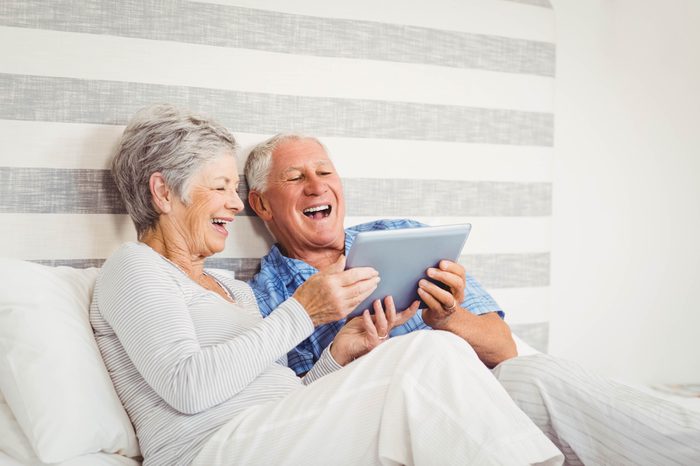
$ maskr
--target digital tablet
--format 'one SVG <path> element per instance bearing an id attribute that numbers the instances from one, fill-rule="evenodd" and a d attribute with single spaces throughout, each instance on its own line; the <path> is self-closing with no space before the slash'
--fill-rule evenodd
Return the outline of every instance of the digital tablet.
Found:
<path id="1" fill-rule="evenodd" d="M 346 268 L 368 266 L 377 270 L 381 279 L 377 289 L 348 315 L 348 318 L 360 315 L 366 308 L 373 312 L 372 302 L 377 299 L 383 300 L 388 294 L 393 297 L 397 312 L 403 311 L 415 300 L 419 299 L 417 292 L 419 279 L 426 278 L 426 270 L 431 267 L 437 267 L 441 259 L 456 261 L 460 255 L 471 229 L 471 224 L 459 224 L 454 225 L 371 231 L 358 233 L 347 255 Z"/>

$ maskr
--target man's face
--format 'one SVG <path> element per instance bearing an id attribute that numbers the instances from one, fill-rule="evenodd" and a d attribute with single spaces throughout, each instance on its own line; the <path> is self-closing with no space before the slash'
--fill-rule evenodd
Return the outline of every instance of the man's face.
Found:
<path id="1" fill-rule="evenodd" d="M 263 211 L 258 213 L 267 224 L 286 254 L 291 257 L 297 257 L 329 248 L 342 250 L 344 246 L 344 231 L 343 226 L 345 211 L 342 184 L 333 164 L 323 148 L 312 139 L 283 141 L 273 152 L 271 166 L 266 190 L 261 196 Z"/>

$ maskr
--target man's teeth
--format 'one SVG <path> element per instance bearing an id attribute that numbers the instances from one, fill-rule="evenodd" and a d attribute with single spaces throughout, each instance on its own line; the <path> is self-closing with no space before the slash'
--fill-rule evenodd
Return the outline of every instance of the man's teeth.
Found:
<path id="1" fill-rule="evenodd" d="M 329 209 L 331 207 L 328 205 L 320 205 L 322 206 L 313 207 L 305 209 L 304 208 L 303 214 L 312 213 Z"/>
<path id="2" fill-rule="evenodd" d="M 229 222 L 222 219 L 215 219 L 217 218 L 213 219 L 212 220 L 211 222 L 215 224 L 220 224 L 224 225 Z"/>

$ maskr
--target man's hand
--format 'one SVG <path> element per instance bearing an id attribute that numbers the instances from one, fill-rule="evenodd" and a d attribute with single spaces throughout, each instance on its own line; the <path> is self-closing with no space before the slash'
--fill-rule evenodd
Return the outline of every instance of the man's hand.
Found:
<path id="1" fill-rule="evenodd" d="M 436 284 L 424 279 L 419 281 L 418 294 L 428 308 L 423 311 L 422 317 L 425 323 L 435 329 L 446 329 L 451 317 L 460 307 L 465 295 L 465 284 L 466 272 L 460 264 L 446 260 L 441 260 L 438 268 L 428 268 L 427 276 L 444 284 L 448 289 L 447 291 Z"/>
<path id="2" fill-rule="evenodd" d="M 481 360 L 491 369 L 504 360 L 517 356 L 517 351 L 509 327 L 499 316 L 496 312 L 491 312 L 477 316 L 460 306 L 465 296 L 466 273 L 462 266 L 450 261 L 444 260 L 439 263 L 439 268 L 430 268 L 427 272 L 427 276 L 444 284 L 450 291 L 445 290 L 427 280 L 423 280 L 419 282 L 418 294 L 428 307 L 424 309 L 422 315 L 424 322 L 433 328 L 449 331 L 461 337 L 472 346 Z"/>
<path id="3" fill-rule="evenodd" d="M 419 301 L 414 301 L 411 306 L 402 312 L 397 314 L 392 296 L 384 298 L 384 309 L 379 299 L 373 302 L 374 313 L 372 316 L 367 309 L 361 315 L 349 320 L 336 336 L 331 347 L 331 354 L 336 362 L 343 366 L 355 359 L 367 353 L 387 339 L 390 331 L 395 327 L 402 325 L 414 316 L 419 306 Z"/>
<path id="4" fill-rule="evenodd" d="M 293 296 L 306 310 L 315 326 L 342 319 L 375 290 L 380 280 L 377 271 L 368 267 L 361 267 L 344 270 L 345 262 L 345 256 L 341 255 L 337 261 L 325 270 L 312 276 L 296 290 Z"/>

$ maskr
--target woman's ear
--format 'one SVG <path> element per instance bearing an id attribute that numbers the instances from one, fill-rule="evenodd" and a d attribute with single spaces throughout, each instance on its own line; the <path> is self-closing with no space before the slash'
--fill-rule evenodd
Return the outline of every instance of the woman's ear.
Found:
<path id="1" fill-rule="evenodd" d="M 262 194 L 256 191 L 249 191 L 248 196 L 248 201 L 250 206 L 258 216 L 260 218 L 264 221 L 269 221 L 272 217 L 272 213 L 267 202 L 262 195 Z"/>
<path id="2" fill-rule="evenodd" d="M 149 186 L 153 201 L 159 213 L 169 213 L 172 208 L 173 193 L 167 185 L 163 176 L 160 172 L 154 172 L 149 179 Z"/>

